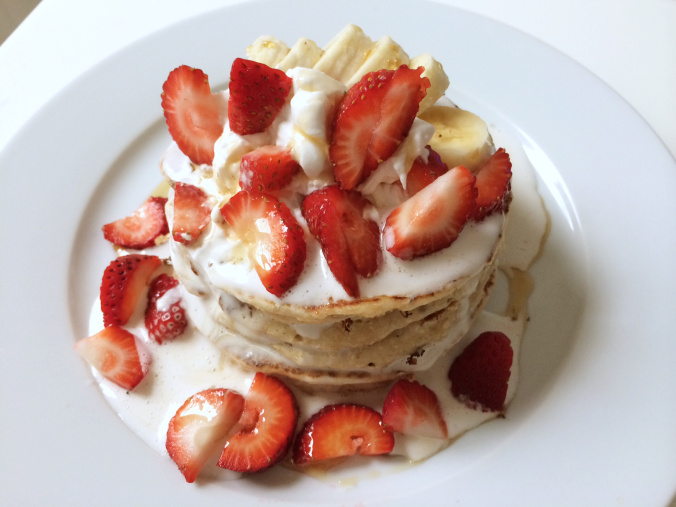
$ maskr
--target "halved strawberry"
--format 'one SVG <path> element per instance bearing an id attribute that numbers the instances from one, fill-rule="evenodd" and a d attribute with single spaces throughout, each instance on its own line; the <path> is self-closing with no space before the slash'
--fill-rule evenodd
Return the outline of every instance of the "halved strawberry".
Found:
<path id="1" fill-rule="evenodd" d="M 240 167 L 240 173 L 239 182 L 241 189 L 267 193 L 274 195 L 282 188 L 291 182 L 292 178 L 300 171 L 300 165 L 293 159 L 289 150 L 280 146 L 273 145 L 261 147 L 242 156 Z"/>
<path id="2" fill-rule="evenodd" d="M 172 70 L 163 86 L 162 103 L 164 114 L 170 134 L 182 152 L 196 164 L 211 164 L 214 156 L 214 144 L 222 133 L 225 122 L 225 111 L 227 106 L 221 94 L 212 94 L 207 75 L 200 70 L 184 65 Z"/>
<path id="3" fill-rule="evenodd" d="M 485 163 L 476 174 L 476 185 L 478 192 L 476 201 L 477 206 L 474 217 L 478 222 L 491 213 L 497 211 L 503 211 L 509 205 L 512 173 L 511 170 L 512 165 L 509 156 L 503 148 L 499 148 Z"/>
<path id="4" fill-rule="evenodd" d="M 93 335 L 76 342 L 74 346 L 77 352 L 95 368 L 102 376 L 126 390 L 132 390 L 141 382 L 148 370 L 151 360 L 151 356 L 141 341 L 128 331 L 118 326 L 110 326 Z"/>
<path id="5" fill-rule="evenodd" d="M 503 411 L 513 358 L 513 352 L 510 339 L 503 333 L 495 331 L 482 333 L 464 349 L 454 361 L 449 371 L 448 376 L 451 382 L 451 389 L 454 396 L 470 407 L 477 410 L 499 412 Z"/>
<path id="6" fill-rule="evenodd" d="M 420 76 L 424 68 L 411 69 L 404 65 L 395 71 L 383 70 L 367 74 L 349 90 L 342 102 L 335 120 L 333 133 L 329 152 L 334 168 L 335 179 L 345 189 L 355 188 L 383 161 L 390 157 L 407 134 L 417 114 L 420 102 L 425 96 L 430 83 L 428 79 Z"/>
<path id="7" fill-rule="evenodd" d="M 148 292 L 148 302 L 146 307 L 145 324 L 149 337 L 158 343 L 174 339 L 182 334 L 187 326 L 185 311 L 181 304 L 181 298 L 173 291 L 174 296 L 162 299 L 168 291 L 178 286 L 179 281 L 163 272 L 151 281 Z"/>
<path id="8" fill-rule="evenodd" d="M 226 469 L 241 472 L 256 472 L 274 465 L 284 458 L 291 444 L 297 421 L 297 407 L 295 398 L 289 389 L 280 381 L 274 377 L 259 372 L 255 376 L 245 399 L 244 409 L 237 426 L 239 430 L 229 438 L 224 447 L 217 465 Z"/>
<path id="9" fill-rule="evenodd" d="M 306 246 L 302 229 L 288 207 L 273 196 L 241 190 L 230 199 L 220 210 L 223 217 L 241 240 L 249 245 L 249 258 L 266 290 L 279 297 L 296 284 L 303 269 L 306 256 Z"/>
<path id="10" fill-rule="evenodd" d="M 166 441 L 166 448 L 170 457 L 177 465 L 188 483 L 194 482 L 200 472 L 210 459 L 214 458 L 240 417 L 244 406 L 244 398 L 237 392 L 221 388 L 215 388 L 202 391 L 190 397 L 177 411 L 169 423 Z"/>
<path id="11" fill-rule="evenodd" d="M 409 196 L 412 196 L 422 189 L 427 186 L 440 176 L 448 171 L 448 167 L 441 159 L 438 153 L 431 149 L 431 147 L 427 146 L 428 155 L 427 162 L 421 157 L 417 157 L 407 175 L 406 182 L 406 190 Z"/>
<path id="12" fill-rule="evenodd" d="M 252 134 L 262 132 L 268 128 L 280 112 L 293 85 L 293 80 L 283 72 L 258 62 L 237 58 L 233 63 L 231 70 L 229 88 L 230 94 L 228 106 L 228 118 L 232 132 L 242 135 Z"/>
<path id="13" fill-rule="evenodd" d="M 104 238 L 114 244 L 125 248 L 136 249 L 147 248 L 156 245 L 155 239 L 169 232 L 165 211 L 166 198 L 158 197 L 150 197 L 136 210 L 130 215 L 107 224 L 102 227 Z"/>
<path id="14" fill-rule="evenodd" d="M 383 233 L 383 242 L 386 249 L 396 257 L 406 260 L 426 255 L 450 246 L 457 238 L 463 228 L 475 210 L 476 189 L 474 185 L 475 177 L 469 170 L 462 166 L 458 166 L 439 177 L 426 187 L 394 209 L 387 218 Z"/>
<path id="15" fill-rule="evenodd" d="M 162 262 L 159 257 L 139 254 L 131 254 L 129 255 L 121 256 L 111 262 L 104 272 L 100 289 L 100 300 L 104 323 L 106 327 L 114 325 L 122 326 L 126 324 L 134 312 L 138 302 L 146 289 L 153 274 L 160 266 Z"/>
<path id="16" fill-rule="evenodd" d="M 297 465 L 301 465 L 331 459 L 356 455 L 378 455 L 391 453 L 394 446 L 394 436 L 392 432 L 384 428 L 381 415 L 377 411 L 365 406 L 353 404 L 336 404 L 325 407 L 308 419 L 295 441 L 293 453 L 293 462 Z"/>
<path id="17" fill-rule="evenodd" d="M 358 191 L 342 190 L 334 184 L 316 191 L 304 198 L 301 208 L 302 213 L 308 224 L 309 230 L 319 242 L 331 272 L 351 297 L 359 297 L 360 293 L 357 275 L 369 277 L 376 273 L 382 258 L 379 227 L 376 222 L 365 217 L 367 209 L 372 206 Z"/>
<path id="18" fill-rule="evenodd" d="M 211 218 L 212 206 L 206 193 L 200 188 L 187 183 L 177 182 L 175 186 L 174 201 L 174 208 L 172 228 L 172 235 L 174 240 L 187 245 L 192 243 L 198 239 L 202 232 L 210 222 Z"/>
<path id="19" fill-rule="evenodd" d="M 403 379 L 395 383 L 388 393 L 384 402 L 382 414 L 385 428 L 402 434 L 442 439 L 446 439 L 448 435 L 447 426 L 442 414 L 438 398 L 432 390 L 417 382 Z"/>

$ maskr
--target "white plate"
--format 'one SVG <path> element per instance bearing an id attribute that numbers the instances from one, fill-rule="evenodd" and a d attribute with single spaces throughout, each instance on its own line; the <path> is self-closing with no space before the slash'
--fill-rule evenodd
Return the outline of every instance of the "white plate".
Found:
<path id="1" fill-rule="evenodd" d="M 548 47 L 512 29 L 465 12 L 429 3 L 396 1 L 373 3 L 349 0 L 336 4 L 295 1 L 246 4 L 217 11 L 166 29 L 108 59 L 77 80 L 35 116 L 1 155 L 0 209 L 2 238 L 0 382 L 2 419 L 0 426 L 0 498 L 11 505 L 66 503 L 70 505 L 172 504 L 337 504 L 516 505 L 662 505 L 676 492 L 676 319 L 674 312 L 676 229 L 676 164 L 645 123 L 622 99 L 578 65 Z M 169 138 L 163 126 L 158 94 L 169 69 L 184 63 L 205 69 L 214 85 L 224 84 L 232 59 L 260 34 L 268 33 L 290 42 L 304 35 L 322 44 L 350 21 L 361 26 L 374 38 L 389 33 L 412 54 L 431 52 L 443 63 L 453 83 L 452 98 L 519 136 L 540 177 L 541 190 L 552 217 L 552 231 L 543 255 L 534 270 L 536 286 L 522 359 L 522 385 L 505 419 L 486 424 L 423 464 L 384 476 L 356 478 L 356 485 L 341 488 L 281 469 L 244 480 L 195 486 L 183 483 L 173 464 L 145 446 L 109 408 L 71 345 L 86 334 L 87 316 L 111 250 L 100 237 L 100 225 L 134 208 L 159 181 L 157 161 Z"/>

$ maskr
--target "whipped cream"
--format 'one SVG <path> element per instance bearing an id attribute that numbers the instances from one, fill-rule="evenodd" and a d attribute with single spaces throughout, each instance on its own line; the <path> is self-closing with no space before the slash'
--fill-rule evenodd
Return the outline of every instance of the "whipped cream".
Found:
<path id="1" fill-rule="evenodd" d="M 329 142 L 328 121 L 346 91 L 345 85 L 321 72 L 312 69 L 296 68 L 287 72 L 293 81 L 291 97 L 271 126 L 265 132 L 244 136 L 232 133 L 226 121 L 223 134 L 216 143 L 213 167 L 193 166 L 172 142 L 162 161 L 163 173 L 174 180 L 200 185 L 215 201 L 211 222 L 198 242 L 187 246 L 172 241 L 172 261 L 179 277 L 194 295 L 225 291 L 245 300 L 251 296 L 284 304 L 312 307 L 351 299 L 333 276 L 318 243 L 314 240 L 306 241 L 307 255 L 304 269 L 296 285 L 280 299 L 267 291 L 250 264 L 238 239 L 229 235 L 218 209 L 238 190 L 239 162 L 243 154 L 262 146 L 274 144 L 288 147 L 305 174 L 279 196 L 295 214 L 299 224 L 306 226 L 300 212 L 300 200 L 313 190 L 334 183 L 329 156 Z M 396 258 L 383 248 L 383 262 L 377 274 L 371 278 L 360 280 L 361 297 L 368 298 L 385 295 L 413 297 L 434 292 L 455 281 L 475 274 L 489 257 L 502 231 L 505 220 L 503 214 L 495 214 L 478 223 L 469 222 L 452 246 L 423 258 L 406 261 Z M 393 155 L 381 164 L 358 189 L 376 205 L 372 216 L 382 229 L 389 212 L 405 198 L 406 174 L 417 157 L 428 158 L 427 145 L 435 130 L 432 125 L 416 117 L 409 132 Z M 390 184 L 400 180 L 402 190 Z M 306 238 L 312 237 L 306 227 Z"/>

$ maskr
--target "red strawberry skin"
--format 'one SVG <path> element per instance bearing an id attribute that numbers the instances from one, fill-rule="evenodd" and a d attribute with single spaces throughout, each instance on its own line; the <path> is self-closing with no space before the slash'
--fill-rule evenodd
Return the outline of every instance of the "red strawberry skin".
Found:
<path id="1" fill-rule="evenodd" d="M 176 464 L 188 483 L 194 482 L 202 469 L 218 450 L 240 418 L 244 405 L 244 398 L 238 393 L 227 389 L 215 388 L 202 391 L 190 397 L 178 410 L 169 422 L 166 441 L 166 448 L 169 455 Z"/>
<path id="2" fill-rule="evenodd" d="M 335 120 L 329 155 L 334 167 L 335 180 L 345 189 L 352 189 L 359 185 L 383 161 L 390 157 L 409 131 L 418 111 L 420 102 L 425 96 L 430 83 L 428 79 L 420 76 L 424 68 L 412 69 L 402 66 L 395 71 L 383 70 L 367 74 L 349 90 L 342 102 Z"/>
<path id="3" fill-rule="evenodd" d="M 148 292 L 148 301 L 146 309 L 145 324 L 149 337 L 159 344 L 172 340 L 183 334 L 187 326 L 187 320 L 180 300 L 172 302 L 168 308 L 158 308 L 158 300 L 170 290 L 178 286 L 178 280 L 164 273 L 162 273 L 151 281 Z"/>
<path id="4" fill-rule="evenodd" d="M 382 414 L 384 426 L 389 430 L 404 434 L 431 438 L 444 439 L 448 438 L 447 426 L 442 414 L 438 398 L 432 390 L 417 382 L 403 379 L 395 383 L 388 393 L 384 402 Z"/>
<path id="5" fill-rule="evenodd" d="M 355 455 L 380 455 L 392 452 L 394 445 L 394 435 L 383 426 L 381 415 L 376 411 L 368 407 L 354 404 L 338 404 L 327 406 L 308 419 L 295 441 L 293 452 L 293 462 L 297 465 L 303 465 L 326 460 Z"/>
<path id="6" fill-rule="evenodd" d="M 255 376 L 245 399 L 244 409 L 238 424 L 239 431 L 230 437 L 223 448 L 218 464 L 222 468 L 239 472 L 257 472 L 273 466 L 286 456 L 292 441 L 297 422 L 298 410 L 294 394 L 277 378 L 258 372 Z"/>
<path id="7" fill-rule="evenodd" d="M 133 334 L 118 326 L 110 326 L 92 336 L 79 340 L 75 345 L 76 351 L 107 379 L 121 387 L 127 390 L 132 390 L 141 382 L 148 370 L 151 360 L 151 356 L 140 341 Z"/>
<path id="8" fill-rule="evenodd" d="M 207 195 L 202 189 L 193 185 L 180 182 L 177 182 L 175 186 L 174 201 L 174 210 L 172 228 L 172 236 L 174 240 L 180 243 L 188 245 L 196 241 L 200 236 L 202 232 L 210 223 L 212 208 Z"/>
<path id="9" fill-rule="evenodd" d="M 114 244 L 125 248 L 136 249 L 148 248 L 155 245 L 157 238 L 169 232 L 165 211 L 166 198 L 158 197 L 150 197 L 136 210 L 131 215 L 107 224 L 102 227 L 104 238 Z"/>
<path id="10" fill-rule="evenodd" d="M 194 164 L 211 164 L 214 156 L 214 144 L 223 132 L 226 105 L 224 99 L 218 94 L 212 94 L 207 75 L 200 70 L 184 65 L 173 70 L 169 75 L 163 86 L 162 99 L 162 106 L 169 131 L 173 139 L 181 150 Z"/>
<path id="11" fill-rule="evenodd" d="M 281 110 L 292 87 L 293 81 L 283 72 L 263 64 L 239 58 L 234 61 L 231 69 L 229 89 L 228 118 L 232 132 L 242 135 L 253 134 L 262 132 L 270 126 Z"/>
<path id="12" fill-rule="evenodd" d="M 484 411 L 503 412 L 513 359 L 513 352 L 509 338 L 501 332 L 494 331 L 481 333 L 475 340 L 470 343 L 454 361 L 450 368 L 448 376 L 451 383 L 452 394 L 458 399 L 473 409 Z"/>
<path id="13" fill-rule="evenodd" d="M 239 183 L 241 189 L 271 194 L 275 195 L 284 187 L 290 183 L 293 178 L 301 169 L 299 164 L 293 159 L 289 150 L 280 146 L 264 146 L 242 156 L 240 167 L 240 174 Z"/>
<path id="14" fill-rule="evenodd" d="M 416 158 L 412 166 L 407 175 L 406 182 L 406 190 L 409 196 L 413 196 L 425 187 L 429 185 L 440 176 L 444 174 L 448 171 L 448 167 L 441 159 L 438 153 L 431 149 L 431 147 L 427 146 L 428 154 L 428 159 L 426 163 L 421 157 Z"/>
<path id="15" fill-rule="evenodd" d="M 371 277 L 377 272 L 382 260 L 382 254 L 380 246 L 380 231 L 376 222 L 364 217 L 366 209 L 370 207 L 370 203 L 356 191 L 342 189 L 334 185 L 316 191 L 305 197 L 301 209 L 310 231 L 319 242 L 331 272 L 345 290 L 349 296 L 358 298 L 360 294 L 358 276 Z"/>
<path id="16" fill-rule="evenodd" d="M 475 176 L 463 166 L 458 166 L 444 174 L 393 210 L 387 218 L 383 233 L 383 242 L 386 249 L 393 255 L 401 259 L 406 260 L 427 255 L 448 247 L 454 242 L 474 212 L 476 205 L 476 197 Z"/>
<path id="17" fill-rule="evenodd" d="M 476 173 L 476 185 L 478 192 L 476 201 L 477 207 L 474 216 L 475 220 L 480 221 L 491 213 L 503 211 L 508 207 L 511 195 L 511 186 L 512 166 L 510 158 L 504 148 L 499 148 L 485 163 Z"/>
<path id="18" fill-rule="evenodd" d="M 240 239 L 249 245 L 249 257 L 261 281 L 268 292 L 279 297 L 296 284 L 304 266 L 306 255 L 306 247 L 303 230 L 287 206 L 271 195 L 241 190 L 230 199 L 220 210 L 223 217 Z"/>
<path id="19" fill-rule="evenodd" d="M 104 272 L 100 289 L 100 297 L 101 307 L 105 328 L 113 325 L 124 326 L 128 322 L 135 310 L 138 302 L 144 293 L 153 274 L 163 262 L 156 256 L 132 254 L 119 257 L 111 262 Z"/>

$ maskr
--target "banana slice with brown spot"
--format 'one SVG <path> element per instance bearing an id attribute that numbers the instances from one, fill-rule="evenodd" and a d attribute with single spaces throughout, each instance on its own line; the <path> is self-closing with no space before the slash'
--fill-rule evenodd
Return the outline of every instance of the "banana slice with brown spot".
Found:
<path id="1" fill-rule="evenodd" d="M 436 130 L 429 144 L 440 156 L 443 161 L 451 168 L 459 165 L 463 165 L 473 172 L 479 169 L 495 150 L 492 138 L 485 122 L 479 117 L 472 113 L 459 108 L 437 105 L 429 108 L 421 114 L 419 118 L 433 125 Z"/>

